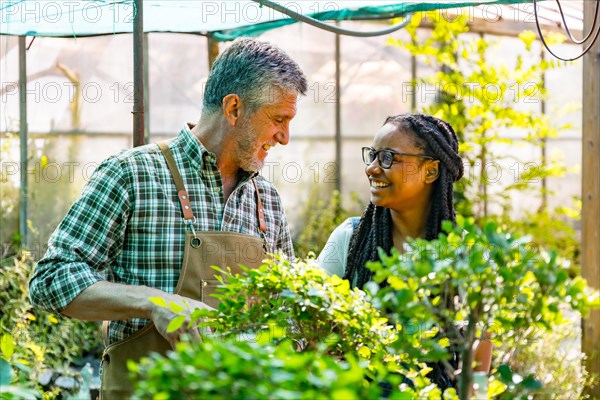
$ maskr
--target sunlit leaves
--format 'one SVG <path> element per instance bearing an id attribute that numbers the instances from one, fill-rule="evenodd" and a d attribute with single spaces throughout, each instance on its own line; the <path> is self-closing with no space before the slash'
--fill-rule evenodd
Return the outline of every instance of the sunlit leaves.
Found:
<path id="1" fill-rule="evenodd" d="M 464 330 L 475 330 L 474 339 L 489 331 L 500 340 L 512 340 L 515 344 L 532 340 L 528 332 L 532 329 L 549 329 L 564 322 L 563 312 L 567 307 L 585 314 L 592 308 L 599 308 L 598 292 L 587 287 L 585 280 L 580 277 L 571 278 L 568 271 L 569 263 L 552 251 L 546 251 L 532 241 L 532 237 L 517 235 L 492 220 L 479 228 L 472 219 L 458 215 L 455 226 L 448 222 L 442 223 L 446 234 L 434 241 L 412 240 L 404 253 L 393 251 L 391 255 L 382 255 L 382 263 L 369 263 L 368 267 L 375 271 L 375 281 L 390 284 L 373 292 L 377 306 L 388 311 L 388 316 L 401 327 L 401 337 L 405 340 L 411 337 L 407 332 L 414 328 L 414 321 L 418 321 L 420 335 L 416 346 L 421 348 L 423 358 L 432 344 L 427 341 L 441 333 L 436 346 L 464 349 L 473 345 L 467 335 L 459 333 L 457 326 L 462 326 Z M 510 390 L 536 391 L 539 383 L 531 377 L 522 378 L 511 373 L 511 379 L 518 379 L 507 386 L 507 379 L 493 384 L 492 392 L 505 391 L 508 386 Z M 508 377 L 509 370 L 505 367 L 499 371 Z"/>
<path id="2" fill-rule="evenodd" d="M 242 341 L 230 339 L 179 344 L 176 351 L 167 358 L 155 355 L 130 368 L 137 377 L 137 385 L 136 398 L 147 398 L 150 392 L 154 399 L 190 398 L 282 398 L 299 399 L 322 398 L 366 399 L 381 399 L 381 388 L 376 384 L 366 385 L 368 370 L 364 361 L 359 361 L 350 354 L 345 361 L 335 359 L 329 355 L 313 352 L 297 352 L 292 344 L 288 340 L 279 344 Z"/>
<path id="3" fill-rule="evenodd" d="M 539 53 L 532 47 L 537 35 L 530 31 L 521 32 L 517 53 L 499 61 L 491 58 L 496 46 L 491 36 L 461 35 L 468 31 L 466 15 L 451 16 L 435 11 L 416 14 L 407 29 L 413 40 L 390 40 L 387 44 L 403 48 L 420 61 L 433 67 L 430 75 L 418 78 L 414 84 L 421 103 L 427 105 L 418 110 L 450 122 L 460 139 L 460 153 L 469 167 L 465 177 L 455 185 L 458 195 L 457 210 L 466 215 L 487 216 L 490 203 L 508 211 L 512 206 L 511 193 L 515 191 L 528 191 L 533 196 L 541 197 L 548 194 L 548 189 L 539 191 L 539 180 L 548 177 L 563 176 L 567 171 L 549 159 L 519 159 L 496 150 L 504 145 L 516 146 L 521 143 L 542 149 L 544 138 L 556 137 L 559 133 L 572 128 L 566 125 L 556 126 L 555 119 L 572 106 L 564 105 L 564 109 L 553 110 L 547 115 L 543 115 L 537 106 L 548 96 L 543 80 L 545 71 L 566 65 L 553 59 L 539 59 Z M 428 35 L 417 35 L 417 22 L 427 21 L 433 27 Z M 554 44 L 564 41 L 564 36 L 547 33 L 546 38 Z M 486 168 L 490 166 L 504 179 L 489 179 Z M 536 166 L 522 174 L 513 170 L 528 163 Z M 492 186 L 500 190 L 490 190 Z"/>
<path id="4" fill-rule="evenodd" d="M 178 330 L 184 323 L 186 319 L 187 318 L 183 315 L 179 315 L 175 317 L 169 322 L 167 329 L 167 332 L 170 333 Z"/>
<path id="5" fill-rule="evenodd" d="M 11 335 L 5 334 L 0 338 L 0 350 L 2 354 L 2 355 L 6 360 L 10 359 L 14 352 L 15 348 L 14 341 Z"/>
<path id="6" fill-rule="evenodd" d="M 156 305 L 160 307 L 167 307 L 167 304 L 165 300 L 161 297 L 151 297 L 150 296 L 149 301 Z"/>

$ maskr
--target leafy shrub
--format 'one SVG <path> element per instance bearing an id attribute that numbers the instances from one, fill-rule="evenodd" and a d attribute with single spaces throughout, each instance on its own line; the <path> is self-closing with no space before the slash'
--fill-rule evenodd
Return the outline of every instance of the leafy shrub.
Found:
<path id="1" fill-rule="evenodd" d="M 475 225 L 473 218 L 466 219 L 458 216 L 456 227 L 447 222 L 443 224 L 447 235 L 440 235 L 438 240 L 411 240 L 403 255 L 394 250 L 391 255 L 381 254 L 381 263 L 370 263 L 369 267 L 375 271 L 374 280 L 379 283 L 387 282 L 388 286 L 379 289 L 375 283 L 369 287 L 375 298 L 373 303 L 383 310 L 388 310 L 387 316 L 397 324 L 406 325 L 418 321 L 428 329 L 439 329 L 442 336 L 448 339 L 448 346 L 462 354 L 463 363 L 460 378 L 460 397 L 467 398 L 470 390 L 474 341 L 488 331 L 502 340 L 512 337 L 515 344 L 531 326 L 549 330 L 564 321 L 563 308 L 567 307 L 586 315 L 591 309 L 600 307 L 598 293 L 587 287 L 584 279 L 580 277 L 570 278 L 568 264 L 553 252 L 545 252 L 533 244 L 528 237 L 522 237 L 501 229 L 496 223 L 488 222 L 482 229 Z"/>
<path id="2" fill-rule="evenodd" d="M 529 238 L 510 233 L 491 222 L 480 228 L 470 219 L 459 217 L 455 228 L 449 223 L 443 224 L 447 234 L 434 241 L 411 240 L 403 254 L 393 251 L 391 255 L 381 254 L 381 262 L 368 264 L 375 272 L 375 282 L 367 286 L 372 306 L 361 291 L 349 288 L 349 283 L 337 277 L 329 277 L 310 261 L 291 261 L 278 257 L 257 268 L 236 276 L 221 270 L 227 281 L 215 295 L 222 301 L 216 311 L 198 310 L 192 312 L 192 319 L 201 326 L 210 326 L 218 331 L 203 338 L 205 344 L 183 345 L 167 358 L 154 356 L 140 367 L 130 366 L 143 380 L 138 393 L 164 393 L 155 398 L 177 398 L 188 384 L 198 389 L 193 395 L 204 397 L 233 395 L 226 388 L 231 385 L 230 374 L 234 374 L 238 383 L 260 391 L 268 390 L 256 382 L 270 377 L 274 369 L 287 382 L 294 382 L 289 396 L 297 396 L 296 390 L 312 390 L 301 385 L 315 377 L 319 382 L 321 371 L 290 368 L 285 360 L 305 357 L 326 358 L 323 368 L 330 368 L 329 356 L 345 367 L 363 366 L 364 375 L 352 389 L 370 388 L 376 396 L 380 388 L 388 387 L 390 398 L 458 398 L 453 388 L 443 393 L 427 379 L 428 370 L 421 361 L 446 360 L 449 349 L 462 353 L 463 362 L 459 379 L 460 399 L 469 399 L 472 379 L 473 343 L 487 331 L 498 339 L 515 344 L 522 343 L 530 327 L 549 330 L 563 321 L 563 309 L 567 307 L 584 314 L 599 306 L 598 293 L 588 288 L 582 278 L 569 276 L 568 265 L 554 254 L 530 245 Z M 537 371 L 520 372 L 503 363 L 497 367 L 489 382 L 489 393 L 499 398 L 519 398 L 542 392 L 542 378 Z M 216 378 L 203 388 L 192 383 L 199 370 Z M 254 358 L 255 346 L 265 346 L 270 362 L 264 363 Z M 301 356 L 290 346 L 290 340 L 300 344 Z M 354 392 L 347 397 L 368 396 L 372 393 Z M 215 370 L 211 368 L 231 368 L 240 364 L 249 364 L 232 370 Z M 333 393 L 336 388 L 322 387 L 323 393 Z M 247 392 L 248 397 L 262 397 L 257 393 Z"/>
<path id="3" fill-rule="evenodd" d="M 0 269 L 0 334 L 3 346 L 2 356 L 6 362 L 2 368 L 10 367 L 12 382 L 21 384 L 17 387 L 41 391 L 37 383 L 38 375 L 45 370 L 67 371 L 69 363 L 78 364 L 83 355 L 98 349 L 101 344 L 99 329 L 96 324 L 66 318 L 33 308 L 29 301 L 28 284 L 33 268 L 33 263 L 29 253 L 22 251 L 15 257 L 4 261 Z M 45 395 L 51 397 L 55 395 L 50 393 Z"/>
<path id="4" fill-rule="evenodd" d="M 441 391 L 426 378 L 427 371 L 420 363 L 387 347 L 398 338 L 394 329 L 367 301 L 363 292 L 350 288 L 348 281 L 329 276 L 314 264 L 313 260 L 292 262 L 280 257 L 276 257 L 254 270 L 245 270 L 243 274 L 233 276 L 224 271 L 228 281 L 215 294 L 221 301 L 217 311 L 197 310 L 192 313 L 192 319 L 201 326 L 211 326 L 217 332 L 203 336 L 202 344 L 182 344 L 166 358 L 156 355 L 130 367 L 141 381 L 136 392 L 141 398 L 146 393 L 158 393 L 154 398 L 223 398 L 227 397 L 248 398 L 341 398 L 380 398 L 382 391 L 395 388 L 391 398 L 411 398 L 421 395 L 439 398 Z M 211 377 L 210 383 L 199 377 L 206 375 Z M 177 329 L 180 325 L 175 324 L 170 329 Z"/>
<path id="5" fill-rule="evenodd" d="M 146 399 L 151 392 L 153 399 L 178 399 L 182 398 L 195 399 L 312 399 L 317 398 L 374 399 L 380 398 L 381 388 L 377 385 L 365 385 L 365 362 L 360 362 L 351 357 L 342 362 L 330 356 L 315 352 L 296 352 L 290 340 L 278 344 L 237 341 L 230 339 L 224 340 L 214 340 L 192 343 L 180 343 L 175 351 L 165 358 L 154 354 L 148 359 L 143 359 L 139 365 L 129 365 L 134 372 L 134 379 L 138 382 L 134 398 Z"/>
<path id="6" fill-rule="evenodd" d="M 311 260 L 293 262 L 277 255 L 274 259 L 265 261 L 258 269 L 246 270 L 244 274 L 232 276 L 225 271 L 227 284 L 218 289 L 216 296 L 220 301 L 219 307 L 206 324 L 211 324 L 225 335 L 235 335 L 241 332 L 251 331 L 260 334 L 261 330 L 268 329 L 274 324 L 285 329 L 287 338 L 299 341 L 306 350 L 317 350 L 322 344 L 327 344 L 327 351 L 340 355 L 357 351 L 366 356 L 380 351 L 386 344 L 395 339 L 394 332 L 389 324 L 365 298 L 364 293 L 350 288 L 349 282 L 336 276 L 330 277 Z"/>

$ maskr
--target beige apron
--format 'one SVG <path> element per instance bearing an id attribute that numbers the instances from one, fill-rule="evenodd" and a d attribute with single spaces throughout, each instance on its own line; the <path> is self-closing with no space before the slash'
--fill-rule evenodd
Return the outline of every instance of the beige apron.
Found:
<path id="1" fill-rule="evenodd" d="M 238 263 L 250 268 L 257 268 L 267 256 L 268 248 L 265 234 L 266 228 L 262 204 L 256 182 L 253 180 L 257 197 L 257 214 L 262 238 L 231 232 L 194 232 L 192 224 L 194 217 L 186 190 L 170 150 L 165 143 L 159 143 L 178 191 L 178 196 L 185 221 L 190 229 L 186 234 L 184 256 L 179 279 L 174 293 L 201 301 L 214 308 L 218 306 L 218 300 L 211 296 L 215 291 L 219 283 L 216 278 L 217 272 L 209 267 L 216 265 L 222 268 L 230 267 L 233 273 L 241 273 Z M 129 372 L 125 363 L 130 359 L 136 361 L 152 352 L 163 354 L 172 349 L 168 341 L 159 334 L 153 323 L 149 324 L 130 336 L 106 347 L 102 361 L 102 377 L 101 400 L 118 400 L 130 398 L 133 391 L 133 383 L 128 380 Z M 105 342 L 107 343 L 107 323 L 104 327 Z"/>

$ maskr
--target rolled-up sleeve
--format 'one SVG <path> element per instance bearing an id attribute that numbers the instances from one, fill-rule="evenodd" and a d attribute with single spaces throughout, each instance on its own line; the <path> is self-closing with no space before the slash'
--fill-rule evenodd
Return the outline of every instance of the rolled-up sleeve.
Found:
<path id="1" fill-rule="evenodd" d="M 120 254 L 125 234 L 129 203 L 127 171 L 116 158 L 109 158 L 98 167 L 85 187 L 80 198 L 74 203 L 65 217 L 49 239 L 48 250 L 36 266 L 29 284 L 31 303 L 36 307 L 49 311 L 59 313 L 82 291 L 96 282 L 105 280 L 105 271 Z"/>

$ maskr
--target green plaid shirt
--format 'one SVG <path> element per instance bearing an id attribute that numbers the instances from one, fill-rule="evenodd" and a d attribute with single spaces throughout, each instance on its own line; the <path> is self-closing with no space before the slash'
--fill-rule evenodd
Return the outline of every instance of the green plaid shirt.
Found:
<path id="1" fill-rule="evenodd" d="M 144 285 L 173 293 L 180 274 L 186 230 L 175 187 L 163 156 L 156 143 L 124 151 L 107 159 L 96 170 L 84 190 L 50 238 L 48 250 L 37 266 L 30 282 L 30 296 L 32 305 L 58 314 L 83 290 L 96 282 L 104 280 L 131 285 Z M 169 144 L 188 193 L 196 219 L 194 226 L 195 231 L 220 231 L 235 232 L 260 237 L 255 190 L 249 173 L 243 178 L 227 200 L 224 199 L 222 180 L 216 165 L 216 157 L 202 146 L 187 127 Z M 256 176 L 263 203 L 267 228 L 266 236 L 271 249 L 293 257 L 291 237 L 279 195 L 274 186 L 261 176 Z M 111 321 L 109 329 L 109 342 L 113 343 L 130 335 L 148 323 L 144 318 L 124 321 Z"/>

